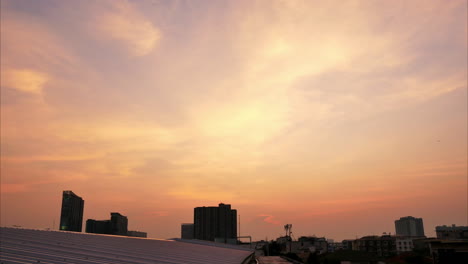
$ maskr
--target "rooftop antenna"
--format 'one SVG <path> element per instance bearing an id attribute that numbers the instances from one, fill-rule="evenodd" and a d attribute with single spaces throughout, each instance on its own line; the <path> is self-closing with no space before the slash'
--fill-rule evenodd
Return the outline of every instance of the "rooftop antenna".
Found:
<path id="1" fill-rule="evenodd" d="M 240 213 L 238 216 L 239 221 L 238 222 L 238 230 L 239 228 L 238 232 L 238 236 L 239 238 L 241 233 L 240 220 Z"/>
<path id="2" fill-rule="evenodd" d="M 287 224 L 283 226 L 285 227 L 284 228 L 286 233 L 286 237 L 287 237 L 291 238 L 292 228 L 292 224 Z"/>

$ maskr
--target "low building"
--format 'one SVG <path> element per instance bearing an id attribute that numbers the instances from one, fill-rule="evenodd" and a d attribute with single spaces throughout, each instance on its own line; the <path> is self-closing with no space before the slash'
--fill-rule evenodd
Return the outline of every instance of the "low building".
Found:
<path id="1" fill-rule="evenodd" d="M 88 219 L 86 222 L 86 227 L 85 231 L 86 233 L 105 234 L 111 234 L 111 224 L 110 220 L 100 220 Z"/>
<path id="2" fill-rule="evenodd" d="M 389 257 L 397 254 L 396 243 L 396 236 L 384 235 L 382 236 L 366 236 L 356 240 L 353 243 L 353 250 L 373 253 L 378 256 L 385 257 Z"/>
<path id="3" fill-rule="evenodd" d="M 328 247 L 327 252 L 334 252 L 339 250 L 343 250 L 344 249 L 343 247 L 343 243 L 341 242 L 328 242 Z"/>
<path id="4" fill-rule="evenodd" d="M 468 263 L 468 240 L 449 240 L 433 239 L 429 241 L 430 248 L 430 252 L 433 259 L 433 264 L 442 264 L 446 263 L 455 264 L 464 264 Z"/>
<path id="5" fill-rule="evenodd" d="M 194 224 L 192 223 L 183 223 L 181 226 L 181 238 L 184 239 L 194 239 Z"/>
<path id="6" fill-rule="evenodd" d="M 134 237 L 140 237 L 147 238 L 147 234 L 146 232 L 136 231 L 128 231 L 127 234 L 127 236 Z"/>
<path id="7" fill-rule="evenodd" d="M 451 240 L 464 240 L 462 239 L 468 240 L 468 226 L 458 226 L 454 225 L 450 226 L 442 225 L 444 226 L 437 226 L 436 229 L 436 234 L 438 239 Z"/>
<path id="8" fill-rule="evenodd" d="M 128 218 L 116 212 L 111 212 L 111 220 L 100 220 L 88 219 L 86 223 L 86 233 L 105 234 L 125 236 L 143 237 L 147 237 L 147 233 L 138 231 L 128 231 Z"/>
<path id="9" fill-rule="evenodd" d="M 413 239 L 409 237 L 399 236 L 397 236 L 396 239 L 396 248 L 397 254 L 400 254 L 406 252 L 412 252 L 414 248 L 413 241 Z"/>
<path id="10" fill-rule="evenodd" d="M 352 250 L 352 246 L 354 239 L 346 239 L 342 241 L 343 249 L 344 250 Z"/>
<path id="11" fill-rule="evenodd" d="M 301 236 L 298 240 L 303 248 L 308 248 L 310 252 L 317 252 L 318 254 L 322 254 L 327 252 L 328 250 L 328 243 L 325 237 L 305 236 Z"/>

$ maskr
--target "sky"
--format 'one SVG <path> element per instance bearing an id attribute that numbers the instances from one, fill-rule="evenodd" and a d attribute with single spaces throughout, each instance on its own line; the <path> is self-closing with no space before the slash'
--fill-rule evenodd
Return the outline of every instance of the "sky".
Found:
<path id="1" fill-rule="evenodd" d="M 63 1 L 1 0 L 1 217 L 1 225 L 58 229 L 62 190 L 71 190 L 85 200 L 84 219 L 109 219 L 112 211 L 128 216 L 130 230 L 146 231 L 153 238 L 180 238 L 180 224 L 193 222 L 193 208 L 227 203 L 239 211 L 242 235 L 251 235 L 254 240 L 275 238 L 284 234 L 283 224 L 292 224 L 293 236 L 316 235 L 337 240 L 395 232 L 394 221 L 405 216 L 423 217 L 426 235 L 435 236 L 436 225 L 468 225 L 467 60 L 467 4 L 465 0 L 441 1 L 153 1 Z"/>

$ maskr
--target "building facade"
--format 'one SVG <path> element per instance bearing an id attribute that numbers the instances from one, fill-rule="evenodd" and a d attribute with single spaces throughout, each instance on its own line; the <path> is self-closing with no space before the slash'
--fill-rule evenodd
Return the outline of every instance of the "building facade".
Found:
<path id="1" fill-rule="evenodd" d="M 121 213 L 112 212 L 111 215 L 111 221 L 110 219 L 111 225 L 111 233 L 115 235 L 120 235 L 125 236 L 127 235 L 128 227 L 128 219 L 127 217 L 120 214 Z"/>
<path id="2" fill-rule="evenodd" d="M 416 237 L 420 237 L 424 236 L 424 231 L 423 222 L 422 218 L 417 218 L 410 216 L 406 216 L 408 217 L 402 217 L 398 220 L 395 221 L 395 224 L 396 234 L 400 236 Z"/>
<path id="3" fill-rule="evenodd" d="M 414 249 L 413 243 L 413 239 L 409 237 L 396 236 L 396 249 L 398 254 L 400 254 L 406 252 L 412 252 Z"/>
<path id="4" fill-rule="evenodd" d="M 110 220 L 100 220 L 88 219 L 86 222 L 86 230 L 85 228 L 86 233 L 106 234 L 111 234 L 111 225 Z"/>
<path id="5" fill-rule="evenodd" d="M 436 234 L 438 239 L 451 240 L 468 240 L 468 226 L 458 226 L 454 225 L 450 226 L 444 226 L 437 226 L 436 229 Z"/>
<path id="6" fill-rule="evenodd" d="M 86 222 L 86 232 L 88 233 L 107 234 L 125 236 L 133 236 L 129 235 L 128 226 L 128 221 L 127 217 L 120 214 L 121 213 L 112 212 L 110 220 L 100 220 L 88 219 Z M 142 233 L 144 232 L 139 232 Z"/>
<path id="7" fill-rule="evenodd" d="M 181 225 L 181 238 L 184 239 L 193 239 L 194 237 L 194 224 L 190 223 L 185 223 Z"/>
<path id="8" fill-rule="evenodd" d="M 147 238 L 147 234 L 146 232 L 136 231 L 128 231 L 127 234 L 127 236 L 134 237 L 140 237 Z"/>
<path id="9" fill-rule="evenodd" d="M 81 232 L 82 230 L 83 220 L 84 200 L 80 197 L 75 194 L 71 191 L 63 191 L 61 213 L 60 224 L 59 229 L 64 231 L 68 231 Z"/>
<path id="10" fill-rule="evenodd" d="M 353 245 L 353 250 L 373 253 L 381 257 L 389 257 L 397 254 L 396 237 L 388 235 L 381 236 L 366 236 L 356 240 L 354 240 Z"/>
<path id="11" fill-rule="evenodd" d="M 213 241 L 220 241 L 226 243 L 237 238 L 237 212 L 235 209 L 231 209 L 231 205 L 222 203 L 217 207 L 200 207 L 194 208 L 194 239 Z"/>

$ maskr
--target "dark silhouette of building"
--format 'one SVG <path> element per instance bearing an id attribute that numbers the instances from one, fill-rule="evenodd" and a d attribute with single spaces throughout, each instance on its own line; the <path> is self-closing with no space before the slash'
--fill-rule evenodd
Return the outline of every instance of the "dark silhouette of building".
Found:
<path id="1" fill-rule="evenodd" d="M 119 213 L 114 212 L 112 213 L 111 214 L 111 233 L 115 235 L 121 235 L 125 236 L 127 235 L 128 227 L 128 221 L 127 217 L 122 215 Z"/>
<path id="2" fill-rule="evenodd" d="M 430 253 L 432 257 L 434 264 L 464 264 L 468 263 L 468 240 L 459 239 L 459 240 L 432 239 L 428 240 L 430 245 Z"/>
<path id="3" fill-rule="evenodd" d="M 112 212 L 110 220 L 100 220 L 88 219 L 86 222 L 86 232 L 89 233 L 105 234 L 125 236 L 140 237 L 147 238 L 147 233 L 139 231 L 128 231 L 128 218 L 116 212 Z"/>
<path id="4" fill-rule="evenodd" d="M 359 239 L 354 240 L 353 245 L 353 250 L 361 251 L 365 252 L 369 252 L 381 257 L 389 257 L 397 254 L 396 241 L 396 236 L 384 235 L 382 236 L 366 236 Z"/>
<path id="5" fill-rule="evenodd" d="M 88 219 L 86 223 L 86 232 L 89 233 L 108 234 L 125 236 L 129 235 L 128 232 L 128 221 L 127 217 L 120 214 L 120 213 L 112 212 L 110 220 L 100 220 Z"/>
<path id="6" fill-rule="evenodd" d="M 449 226 L 443 225 L 445 226 L 436 226 L 436 234 L 438 239 L 451 240 L 468 240 L 468 226 L 457 226 L 455 225 Z"/>
<path id="7" fill-rule="evenodd" d="M 194 208 L 194 238 L 196 239 L 214 241 L 221 241 L 226 243 L 230 240 L 237 238 L 237 210 L 231 209 L 231 205 L 220 203 L 218 207 L 200 207 Z"/>
<path id="8" fill-rule="evenodd" d="M 61 210 L 60 226 L 59 228 L 60 230 L 69 231 L 81 232 L 82 230 L 83 219 L 84 201 L 83 199 L 75 194 L 71 191 L 63 191 L 62 205 Z"/>
<path id="9" fill-rule="evenodd" d="M 423 222 L 422 218 L 417 218 L 410 216 L 406 216 L 408 217 L 402 217 L 398 220 L 395 221 L 395 224 L 396 234 L 402 236 L 416 237 L 420 237 L 424 236 L 424 231 Z"/>
<path id="10" fill-rule="evenodd" d="M 181 238 L 184 239 L 193 239 L 194 237 L 194 224 L 190 223 L 185 223 L 181 225 Z"/>
<path id="11" fill-rule="evenodd" d="M 147 234 L 146 232 L 136 231 L 128 231 L 127 234 L 127 236 L 134 237 L 140 237 L 147 238 Z"/>
<path id="12" fill-rule="evenodd" d="M 86 222 L 86 233 L 106 234 L 111 234 L 111 221 L 109 220 L 100 220 L 88 219 Z"/>

